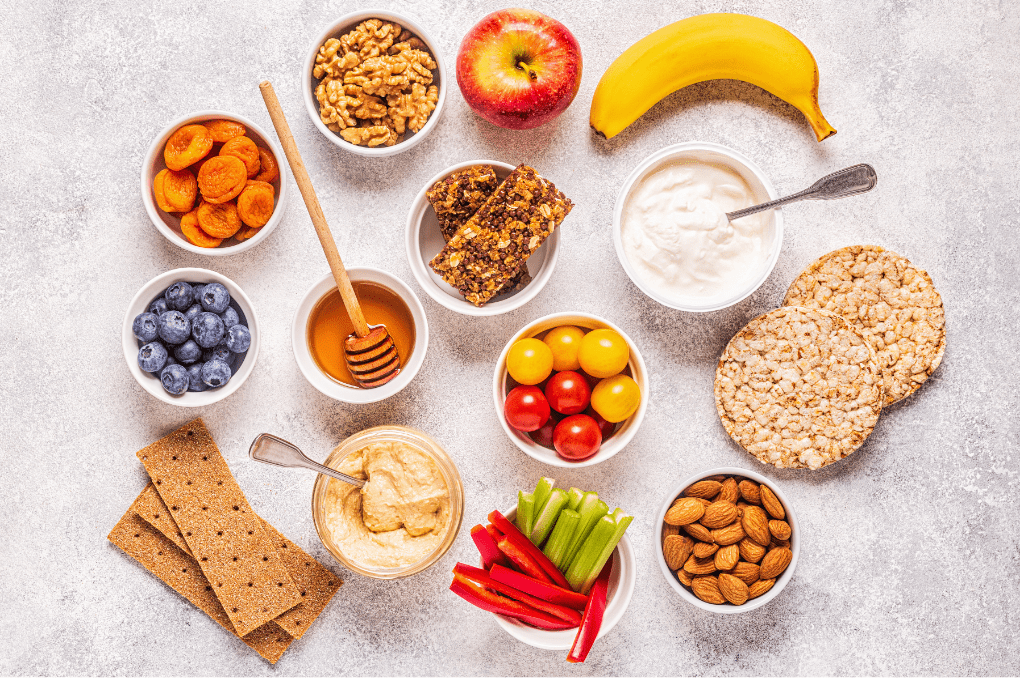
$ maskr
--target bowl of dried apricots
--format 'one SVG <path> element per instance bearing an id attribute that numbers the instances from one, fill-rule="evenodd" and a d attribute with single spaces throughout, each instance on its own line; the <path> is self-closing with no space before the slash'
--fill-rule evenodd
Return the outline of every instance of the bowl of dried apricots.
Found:
<path id="1" fill-rule="evenodd" d="M 175 245 L 194 253 L 217 256 L 243 252 L 265 240 L 281 220 L 287 197 L 286 165 L 282 151 L 268 135 L 251 121 L 237 115 L 219 111 L 204 111 L 175 120 L 155 139 L 148 152 L 141 174 L 142 197 L 150 218 L 157 230 Z"/>

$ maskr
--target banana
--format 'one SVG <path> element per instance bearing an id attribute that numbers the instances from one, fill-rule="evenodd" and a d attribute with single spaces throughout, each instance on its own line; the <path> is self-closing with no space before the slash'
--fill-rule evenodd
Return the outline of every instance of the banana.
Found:
<path id="1" fill-rule="evenodd" d="M 596 89 L 591 106 L 590 125 L 600 134 L 608 138 L 615 136 L 668 94 L 693 84 L 714 79 L 736 79 L 756 85 L 791 104 L 803 112 L 820 142 L 836 132 L 820 112 L 817 99 L 819 76 L 816 62 L 808 48 L 789 31 L 767 20 L 735 13 L 716 13 L 695 16 L 673 23 L 650 34 L 627 49 L 606 71 Z"/>

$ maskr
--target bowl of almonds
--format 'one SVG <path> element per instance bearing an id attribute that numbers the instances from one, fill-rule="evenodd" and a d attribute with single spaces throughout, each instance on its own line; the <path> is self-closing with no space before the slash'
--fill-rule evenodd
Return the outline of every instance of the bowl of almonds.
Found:
<path id="1" fill-rule="evenodd" d="M 726 614 L 750 611 L 766 604 L 778 595 L 790 580 L 797 563 L 800 545 L 795 519 L 789 501 L 773 482 L 755 472 L 738 468 L 717 468 L 691 477 L 674 489 L 666 498 L 657 515 L 661 529 L 656 546 L 659 565 L 668 583 L 688 602 L 707 611 Z"/>

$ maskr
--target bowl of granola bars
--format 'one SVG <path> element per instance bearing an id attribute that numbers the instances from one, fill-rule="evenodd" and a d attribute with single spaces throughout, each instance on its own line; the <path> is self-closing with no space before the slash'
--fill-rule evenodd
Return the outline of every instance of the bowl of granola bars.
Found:
<path id="1" fill-rule="evenodd" d="M 551 276 L 558 256 L 559 225 L 573 207 L 571 201 L 548 180 L 539 175 L 533 168 L 488 160 L 474 160 L 454 165 L 440 172 L 425 185 L 413 201 L 408 217 L 405 245 L 411 270 L 418 283 L 433 300 L 450 310 L 471 316 L 492 316 L 518 309 L 538 295 Z"/>
<path id="2" fill-rule="evenodd" d="M 438 122 L 446 96 L 444 61 L 436 44 L 416 22 L 400 14 L 377 9 L 355 12 L 344 16 L 322 33 L 314 42 L 304 64 L 303 87 L 306 109 L 314 124 L 327 139 L 346 151 L 365 156 L 387 156 L 405 151 L 419 143 Z"/>

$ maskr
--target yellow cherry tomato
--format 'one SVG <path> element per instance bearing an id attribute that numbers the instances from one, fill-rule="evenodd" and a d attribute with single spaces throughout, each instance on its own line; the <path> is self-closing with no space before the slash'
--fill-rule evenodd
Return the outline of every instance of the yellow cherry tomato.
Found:
<path id="1" fill-rule="evenodd" d="M 553 355 L 553 371 L 576 371 L 581 367 L 578 358 L 580 343 L 584 336 L 584 331 L 574 326 L 562 326 L 549 331 L 543 341 L 551 348 Z"/>
<path id="2" fill-rule="evenodd" d="M 535 385 L 546 379 L 553 370 L 553 354 L 549 346 L 540 340 L 533 338 L 525 338 L 514 343 L 511 347 L 507 357 L 507 369 L 511 377 L 520 384 L 527 385 Z"/>
<path id="3" fill-rule="evenodd" d="M 611 423 L 618 423 L 630 417 L 639 407 L 641 400 L 640 388 L 630 376 L 621 374 L 601 380 L 592 391 L 591 400 L 591 406 L 598 414 Z"/>
<path id="4" fill-rule="evenodd" d="M 607 378 L 622 372 L 627 366 L 629 359 L 629 348 L 626 342 L 620 334 L 610 329 L 599 329 L 587 333 L 581 340 L 578 357 L 581 368 L 590 375 L 597 378 Z"/>

